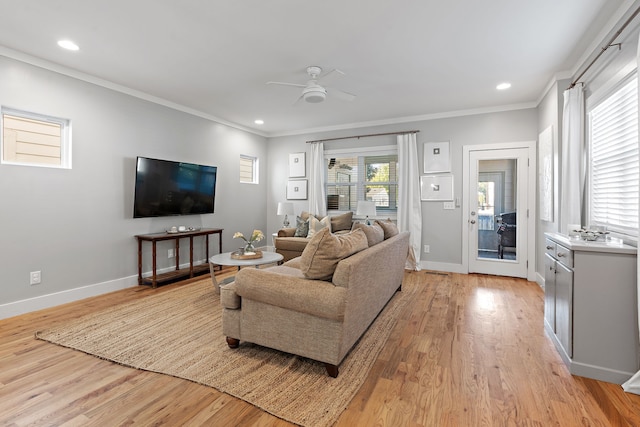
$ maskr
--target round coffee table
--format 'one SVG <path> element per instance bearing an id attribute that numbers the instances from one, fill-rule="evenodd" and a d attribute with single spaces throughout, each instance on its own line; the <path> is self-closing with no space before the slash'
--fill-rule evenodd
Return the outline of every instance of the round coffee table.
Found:
<path id="1" fill-rule="evenodd" d="M 262 258 L 248 259 L 235 259 L 231 258 L 231 252 L 222 253 L 209 258 L 210 269 L 212 281 L 217 292 L 219 293 L 219 286 L 232 282 L 235 278 L 233 276 L 225 279 L 219 283 L 216 279 L 214 272 L 214 265 L 231 266 L 237 266 L 239 271 L 241 267 L 254 266 L 258 268 L 259 265 L 278 263 L 284 259 L 283 255 L 275 252 L 262 251 Z"/>

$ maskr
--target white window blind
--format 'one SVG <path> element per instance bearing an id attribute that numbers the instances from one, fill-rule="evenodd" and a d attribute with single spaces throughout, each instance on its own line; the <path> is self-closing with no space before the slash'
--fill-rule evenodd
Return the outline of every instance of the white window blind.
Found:
<path id="1" fill-rule="evenodd" d="M 257 165 L 258 159 L 254 157 L 242 155 L 240 157 L 240 182 L 245 183 L 258 183 L 258 171 Z"/>
<path id="2" fill-rule="evenodd" d="M 638 235 L 639 156 L 638 149 L 638 92 L 637 75 L 635 74 L 602 101 L 593 107 L 589 113 L 590 149 L 590 164 L 589 175 L 590 181 L 589 210 L 590 224 L 605 226 L 610 230 L 634 236 Z"/>

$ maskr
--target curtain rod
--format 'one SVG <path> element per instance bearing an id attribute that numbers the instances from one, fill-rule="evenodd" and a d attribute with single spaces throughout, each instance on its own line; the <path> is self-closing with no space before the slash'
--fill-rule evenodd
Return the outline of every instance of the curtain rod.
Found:
<path id="1" fill-rule="evenodd" d="M 587 66 L 580 74 L 571 84 L 568 89 L 574 88 L 575 86 L 584 75 L 604 53 L 607 50 L 611 47 L 616 46 L 621 50 L 621 43 L 613 43 L 617 38 L 624 30 L 635 18 L 640 12 L 640 6 L 634 12 L 624 23 L 618 31 L 614 35 L 605 46 L 601 48 L 600 52 L 598 54 Z"/>
<path id="2" fill-rule="evenodd" d="M 373 134 L 358 135 L 332 138 L 309 141 L 306 141 L 306 143 L 313 143 L 331 141 L 347 139 L 354 139 L 354 138 L 358 139 L 368 137 L 382 136 L 391 135 L 398 135 L 415 133 L 419 133 L 419 130 L 413 130 L 409 131 L 393 132 Z"/>

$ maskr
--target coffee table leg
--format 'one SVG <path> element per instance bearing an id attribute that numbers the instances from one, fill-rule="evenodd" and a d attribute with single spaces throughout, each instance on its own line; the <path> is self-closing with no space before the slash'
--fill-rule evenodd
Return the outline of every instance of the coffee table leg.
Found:
<path id="1" fill-rule="evenodd" d="M 216 292 L 216 293 L 220 294 L 219 284 L 218 283 L 215 274 L 215 266 L 214 264 L 210 262 L 209 265 L 210 269 L 210 273 L 213 285 Z"/>

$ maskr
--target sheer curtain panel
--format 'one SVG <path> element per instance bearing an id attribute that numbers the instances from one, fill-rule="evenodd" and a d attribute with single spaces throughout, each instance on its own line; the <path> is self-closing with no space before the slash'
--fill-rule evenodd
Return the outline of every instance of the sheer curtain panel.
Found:
<path id="1" fill-rule="evenodd" d="M 309 203 L 309 212 L 315 215 L 326 216 L 327 211 L 326 207 L 324 161 L 324 144 L 321 142 L 315 142 L 311 144 L 310 170 Z"/>
<path id="2" fill-rule="evenodd" d="M 582 225 L 582 210 L 585 172 L 584 161 L 585 152 L 584 143 L 584 119 L 585 115 L 584 102 L 584 90 L 581 83 L 565 91 L 564 96 L 562 139 L 562 161 L 561 188 L 562 196 L 560 202 L 561 232 L 567 234 L 569 224 Z"/>
<path id="3" fill-rule="evenodd" d="M 420 264 L 422 225 L 422 218 L 420 192 L 416 133 L 397 135 L 398 155 L 398 180 L 399 186 L 397 223 L 400 231 L 411 231 L 409 251 L 406 268 L 413 270 L 420 270 Z"/>

